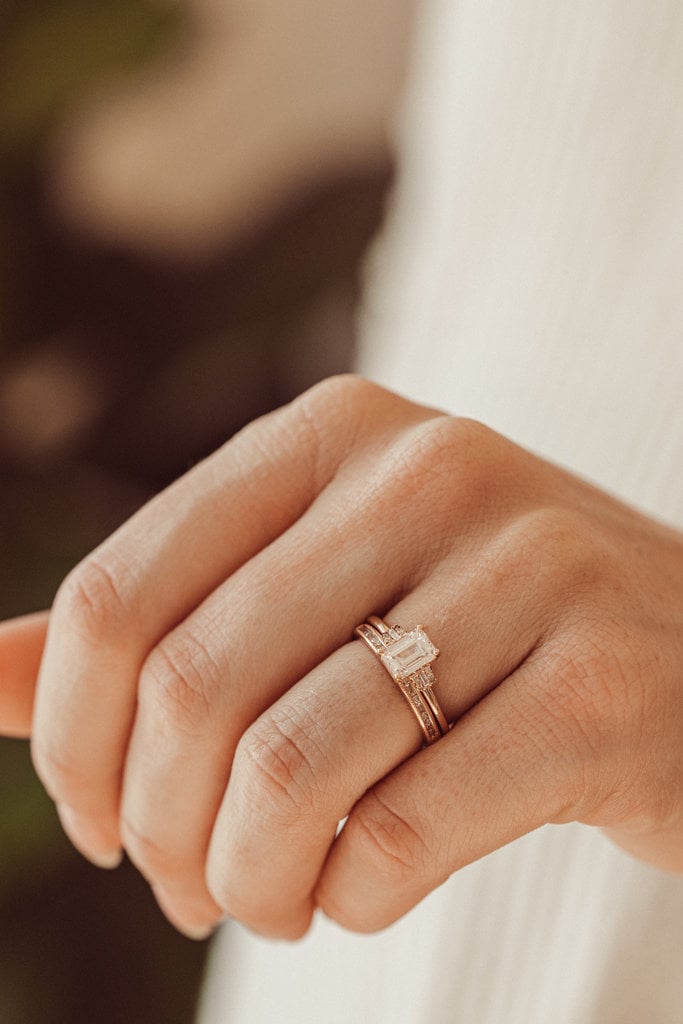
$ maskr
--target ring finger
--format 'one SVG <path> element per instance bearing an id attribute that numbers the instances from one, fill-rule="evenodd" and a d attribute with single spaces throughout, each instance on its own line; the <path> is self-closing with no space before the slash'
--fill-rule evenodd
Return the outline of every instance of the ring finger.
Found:
<path id="1" fill-rule="evenodd" d="M 212 836 L 207 875 L 213 897 L 226 911 L 265 935 L 296 939 L 306 932 L 314 908 L 313 892 L 340 822 L 367 790 L 421 748 L 422 732 L 397 686 L 360 640 L 344 646 L 319 665 L 254 722 L 239 744 L 226 794 Z M 539 641 L 541 596 L 522 590 L 502 594 L 499 581 L 485 574 L 476 585 L 460 593 L 452 586 L 448 606 L 438 615 L 430 615 L 430 638 L 443 649 L 436 666 L 436 694 L 447 720 L 451 723 L 518 667 Z M 424 609 L 436 607 L 437 591 L 443 605 L 443 580 L 430 580 L 403 601 L 388 615 L 388 621 L 410 625 L 423 618 Z M 494 623 L 482 621 L 482 608 L 498 607 Z"/>

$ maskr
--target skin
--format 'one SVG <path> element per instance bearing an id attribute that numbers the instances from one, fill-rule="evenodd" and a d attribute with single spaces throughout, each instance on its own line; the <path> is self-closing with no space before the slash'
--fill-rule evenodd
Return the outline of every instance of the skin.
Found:
<path id="1" fill-rule="evenodd" d="M 94 862 L 113 867 L 123 847 L 152 885 L 163 911 L 184 933 L 201 938 L 227 913 L 266 935 L 291 939 L 303 936 L 317 907 L 349 929 L 371 933 L 396 920 L 459 868 L 543 824 L 577 820 L 601 827 L 628 852 L 667 871 L 683 872 L 683 536 L 477 424 L 416 405 L 361 379 L 344 376 L 326 381 L 284 408 L 254 423 L 142 509 L 67 577 L 48 615 L 19 620 L 0 629 L 0 722 L 8 734 L 32 734 L 33 760 L 74 844 Z M 453 729 L 425 750 L 417 722 L 382 666 L 352 632 L 372 612 L 408 627 L 421 622 L 439 649 L 436 692 Z M 336 839 L 337 822 L 350 816 Z"/>

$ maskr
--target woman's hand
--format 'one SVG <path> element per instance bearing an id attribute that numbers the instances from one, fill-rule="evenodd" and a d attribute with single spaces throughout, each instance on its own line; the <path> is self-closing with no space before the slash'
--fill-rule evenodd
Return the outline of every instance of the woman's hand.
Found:
<path id="1" fill-rule="evenodd" d="M 373 932 L 398 918 L 457 869 L 544 823 L 577 820 L 605 827 L 624 848 L 667 869 L 683 870 L 683 538 L 479 425 L 412 404 L 358 378 L 329 379 L 284 409 L 258 421 L 152 501 L 71 573 L 56 596 L 40 675 L 33 728 L 34 762 L 74 843 L 97 863 L 114 864 L 121 844 L 152 884 L 163 910 L 182 930 L 199 937 L 227 912 L 267 935 L 294 938 L 306 932 L 316 905 L 350 929 Z M 420 622 L 440 649 L 435 691 L 453 729 L 425 750 L 415 717 L 383 667 L 352 633 L 373 611 L 408 628 Z"/>

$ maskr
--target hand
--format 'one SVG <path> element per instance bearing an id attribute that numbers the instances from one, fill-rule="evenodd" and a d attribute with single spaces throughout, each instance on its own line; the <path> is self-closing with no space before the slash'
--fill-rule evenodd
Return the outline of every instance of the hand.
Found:
<path id="1" fill-rule="evenodd" d="M 665 868 L 683 871 L 682 742 L 683 732 L 683 537 L 479 425 L 412 404 L 360 379 L 339 377 L 252 425 L 150 503 L 70 574 L 55 600 L 40 676 L 33 730 L 34 762 L 75 844 L 95 861 L 114 864 L 120 842 L 152 884 L 166 915 L 188 934 L 200 936 L 227 912 L 264 934 L 293 938 L 305 933 L 316 905 L 348 928 L 370 932 L 393 922 L 459 868 L 546 822 L 581 821 L 605 827 L 624 848 Z M 373 611 L 407 627 L 421 622 L 442 652 L 435 666 L 436 692 L 453 729 L 425 750 L 417 723 L 387 672 L 351 631 Z M 348 822 L 336 840 L 337 822 L 348 814 Z"/>

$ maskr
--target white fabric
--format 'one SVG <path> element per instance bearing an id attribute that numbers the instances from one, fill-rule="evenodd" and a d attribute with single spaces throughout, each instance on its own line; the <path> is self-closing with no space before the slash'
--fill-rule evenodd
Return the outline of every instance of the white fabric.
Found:
<path id="1" fill-rule="evenodd" d="M 365 314 L 361 371 L 409 395 L 477 418 L 683 529 L 683 9 L 678 0 L 586 0 L 550 4 L 543 0 L 433 0 L 423 5 L 422 30 L 402 137 L 402 182 L 385 241 L 377 253 Z M 640 864 L 614 847 L 597 831 L 573 825 L 546 827 L 460 872 L 400 923 L 379 936 L 353 937 L 323 919 L 298 946 L 271 944 L 249 936 L 237 926 L 227 929 L 216 944 L 200 1024 L 611 1024 L 677 1024 L 683 1020 L 683 881 Z"/>

